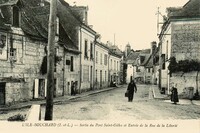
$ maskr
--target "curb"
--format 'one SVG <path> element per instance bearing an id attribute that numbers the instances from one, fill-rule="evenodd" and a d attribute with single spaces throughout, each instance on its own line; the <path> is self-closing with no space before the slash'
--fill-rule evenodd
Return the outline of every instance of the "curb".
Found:
<path id="1" fill-rule="evenodd" d="M 57 105 L 64 103 L 68 101 L 70 101 L 85 97 L 96 94 L 103 92 L 110 91 L 110 90 L 114 90 L 114 89 L 122 87 L 123 86 L 118 86 L 120 87 L 114 87 L 107 89 L 97 90 L 99 91 L 93 92 L 91 91 L 90 93 L 86 94 L 83 93 L 78 95 L 77 96 L 68 98 L 55 101 L 53 103 Z M 25 104 L 27 105 L 23 105 L 16 107 L 10 107 L 0 108 L 0 111 L 11 111 L 21 109 L 29 108 L 33 105 L 29 103 Z M 46 99 L 45 101 L 41 101 L 40 105 L 42 106 L 46 105 Z"/>
<path id="2" fill-rule="evenodd" d="M 154 99 L 164 100 L 166 98 L 164 97 L 157 97 L 155 93 L 155 91 L 153 87 L 150 88 L 152 88 L 153 96 Z"/>
<path id="3" fill-rule="evenodd" d="M 153 96 L 154 100 L 156 97 L 155 93 L 154 88 L 150 87 L 152 88 Z"/>

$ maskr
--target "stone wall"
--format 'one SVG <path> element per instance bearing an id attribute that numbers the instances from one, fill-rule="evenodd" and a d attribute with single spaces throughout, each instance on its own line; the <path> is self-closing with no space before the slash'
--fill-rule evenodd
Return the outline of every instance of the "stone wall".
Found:
<path id="1" fill-rule="evenodd" d="M 198 90 L 200 90 L 200 76 L 198 76 L 198 81 L 197 78 L 197 72 L 184 73 L 180 72 L 179 73 L 173 74 L 172 73 L 172 77 L 170 79 L 170 87 L 171 89 L 173 85 L 176 85 L 177 88 L 179 93 L 185 93 L 189 90 L 186 89 L 189 87 L 193 87 L 195 89 L 194 92 L 197 88 L 197 80 L 198 82 Z"/>
<path id="2" fill-rule="evenodd" d="M 173 23 L 172 26 L 172 46 L 171 53 L 172 51 L 172 56 L 175 56 L 177 60 L 193 59 L 197 59 L 200 60 L 200 22 L 194 21 L 195 22 L 188 21 L 190 22 L 182 22 Z"/>
<path id="3" fill-rule="evenodd" d="M 71 93 L 71 88 L 72 84 L 71 84 L 73 80 L 73 82 L 77 82 L 77 87 L 76 87 L 78 94 L 80 90 L 79 91 L 80 79 L 80 64 L 79 55 L 77 54 L 75 54 L 67 52 L 65 56 L 65 62 L 64 60 L 65 67 L 64 65 L 65 71 L 65 76 L 64 76 L 65 78 L 64 83 L 65 87 L 64 91 L 65 95 L 70 95 Z M 71 60 L 71 55 L 73 58 L 73 71 L 70 70 L 71 65 L 71 61 L 70 64 L 68 65 L 65 64 L 66 60 Z"/>
<path id="4" fill-rule="evenodd" d="M 171 35 L 172 43 L 171 56 L 173 56 L 175 57 L 177 61 L 184 60 L 188 59 L 188 60 L 192 59 L 196 60 L 200 60 L 200 22 L 198 21 L 185 21 L 181 22 L 173 22 L 172 27 L 172 37 Z M 197 87 L 196 82 L 196 78 L 197 72 L 193 72 L 185 73 L 180 72 L 172 75 L 172 77 L 170 77 L 170 88 L 175 84 L 177 84 L 177 86 L 179 93 L 185 92 L 186 91 L 185 88 L 189 87 L 193 87 L 196 89 Z"/>
<path id="5" fill-rule="evenodd" d="M 34 79 L 40 76 L 40 67 L 42 62 L 43 56 L 45 56 L 44 48 L 46 44 L 42 42 L 31 40 L 24 36 L 20 35 L 15 35 L 7 34 L 7 54 L 8 56 L 6 60 L 0 60 L 0 82 L 6 82 L 6 89 L 5 87 L 6 96 L 5 101 L 6 99 L 6 103 L 10 103 L 18 101 L 23 101 L 28 100 L 33 98 L 34 84 Z M 16 48 L 16 55 L 14 60 L 10 58 L 10 52 L 11 44 L 15 50 Z"/>

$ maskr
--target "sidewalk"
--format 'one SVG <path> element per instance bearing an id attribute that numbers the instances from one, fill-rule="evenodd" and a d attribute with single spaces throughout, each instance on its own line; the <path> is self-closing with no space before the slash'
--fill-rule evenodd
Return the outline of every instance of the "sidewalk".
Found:
<path id="1" fill-rule="evenodd" d="M 78 94 L 74 96 L 66 95 L 67 96 L 62 96 L 54 98 L 53 102 L 55 103 L 53 104 L 60 104 L 68 101 L 73 100 L 84 97 L 89 96 L 95 94 L 96 94 L 107 91 L 115 89 L 121 87 L 123 87 L 123 85 L 118 85 L 118 87 L 112 87 L 106 88 L 99 90 L 93 90 L 79 94 Z M 0 111 L 7 111 L 20 109 L 24 108 L 28 108 L 32 107 L 30 106 L 34 104 L 41 105 L 45 105 L 46 103 L 46 99 L 41 99 L 43 100 L 33 100 L 25 102 L 22 102 L 8 106 L 4 107 L 0 107 Z"/>
<path id="2" fill-rule="evenodd" d="M 157 85 L 151 85 L 151 89 L 153 92 L 153 98 L 156 99 L 162 99 L 167 98 L 167 95 L 161 94 L 159 89 Z"/>
<path id="3" fill-rule="evenodd" d="M 171 103 L 171 101 L 167 95 L 163 94 L 160 93 L 158 86 L 153 85 L 152 84 L 151 89 L 153 93 L 153 98 L 156 99 L 164 100 L 164 102 Z M 186 105 L 190 104 L 199 105 L 200 107 L 200 100 L 192 100 L 192 101 L 188 99 L 179 99 L 179 100 L 178 104 L 182 104 Z"/>

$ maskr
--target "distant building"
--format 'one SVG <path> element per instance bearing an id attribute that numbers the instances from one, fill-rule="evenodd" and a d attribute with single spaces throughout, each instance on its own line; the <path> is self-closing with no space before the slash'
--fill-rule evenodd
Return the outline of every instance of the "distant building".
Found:
<path id="1" fill-rule="evenodd" d="M 129 54 L 126 58 L 125 60 L 127 67 L 126 73 L 127 73 L 126 79 L 126 83 L 129 83 L 133 78 L 134 80 L 134 66 L 133 66 L 136 60 L 139 55 L 139 52 L 134 52 L 132 49 Z"/>
<path id="2" fill-rule="evenodd" d="M 146 79 L 148 78 L 144 75 L 146 74 L 145 66 L 149 59 L 151 54 L 150 53 L 150 49 L 145 49 L 143 50 L 136 51 L 134 52 L 139 52 L 139 54 L 135 61 L 134 60 L 133 69 L 133 77 L 137 83 L 147 83 L 149 79 Z"/>
<path id="3" fill-rule="evenodd" d="M 98 89 L 104 88 L 109 86 L 108 76 L 109 68 L 109 49 L 107 45 L 106 47 L 106 45 L 102 43 L 97 41 L 95 44 L 95 77 L 94 81 L 95 83 L 95 87 L 93 88 Z"/>
<path id="4" fill-rule="evenodd" d="M 109 79 L 108 79 L 110 84 L 112 84 L 114 82 L 117 84 L 121 84 L 120 78 L 122 73 L 123 73 L 121 68 L 122 62 L 122 56 L 123 54 L 119 48 L 115 45 L 110 45 L 109 48 L 109 70 L 108 75 Z"/>

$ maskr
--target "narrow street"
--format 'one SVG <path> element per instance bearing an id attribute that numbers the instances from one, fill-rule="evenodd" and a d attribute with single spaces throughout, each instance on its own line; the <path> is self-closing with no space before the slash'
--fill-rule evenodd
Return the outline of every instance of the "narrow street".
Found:
<path id="1" fill-rule="evenodd" d="M 66 120 L 64 119 L 73 120 L 111 120 L 115 119 L 126 120 L 135 120 L 133 119 L 140 120 L 158 120 L 181 119 L 200 119 L 200 106 L 194 105 L 176 105 L 169 103 L 164 102 L 161 100 L 151 99 L 151 96 L 149 96 L 149 86 L 145 85 L 138 85 L 138 90 L 134 98 L 133 102 L 128 102 L 127 98 L 123 96 L 126 88 L 118 88 L 110 91 L 97 94 L 87 97 L 75 100 L 71 102 L 60 105 L 54 105 L 54 120 Z M 44 116 L 45 108 L 42 108 L 42 116 Z"/>
<path id="2" fill-rule="evenodd" d="M 126 87 L 120 88 L 116 88 L 116 89 L 100 93 L 77 99 L 59 104 L 54 104 L 54 120 L 112 120 L 116 119 L 125 120 L 173 120 L 196 119 L 200 119 L 200 106 L 196 105 L 188 104 L 183 104 L 175 105 L 171 103 L 162 101 L 164 100 L 153 99 L 152 95 L 149 91 L 150 86 L 146 85 L 138 85 L 138 90 L 134 97 L 133 102 L 128 102 L 127 98 L 123 96 L 126 90 Z M 7 120 L 7 118 L 17 114 L 26 114 L 28 111 L 28 109 L 19 109 L 21 110 L 8 111 L 4 111 L 0 112 L 0 120 Z M 45 108 L 46 107 L 42 106 L 42 118 L 44 118 Z"/>

